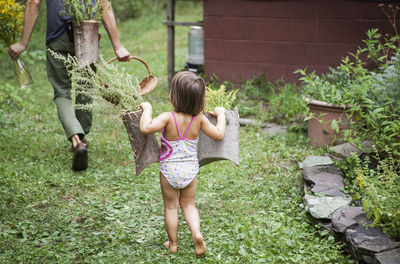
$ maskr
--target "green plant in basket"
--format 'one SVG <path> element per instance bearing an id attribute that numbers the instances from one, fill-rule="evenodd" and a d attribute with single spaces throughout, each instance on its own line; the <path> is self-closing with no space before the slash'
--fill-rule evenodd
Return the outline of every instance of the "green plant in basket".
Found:
<path id="1" fill-rule="evenodd" d="M 103 18 L 102 1 L 100 0 L 94 0 L 96 1 L 88 0 L 63 0 L 64 8 L 64 12 L 68 15 L 78 24 L 83 21 L 88 20 L 94 20 L 99 21 Z"/>
<path id="2" fill-rule="evenodd" d="M 226 91 L 226 89 L 225 85 L 220 85 L 219 89 L 217 90 L 213 89 L 209 86 L 206 87 L 206 110 L 209 111 L 213 111 L 215 107 L 223 107 L 227 110 L 232 110 L 236 107 L 235 103 L 238 90 L 233 90 L 229 92 Z"/>
<path id="3" fill-rule="evenodd" d="M 54 57 L 64 61 L 69 71 L 73 88 L 72 91 L 75 95 L 79 94 L 92 99 L 92 103 L 88 104 L 75 104 L 76 108 L 84 110 L 98 109 L 102 111 L 109 110 L 113 112 L 117 112 L 121 116 L 127 113 L 139 110 L 139 106 L 143 99 L 140 93 L 139 82 L 124 70 L 126 69 L 116 64 L 108 64 L 102 60 L 97 64 L 90 66 L 80 67 L 76 58 L 71 56 L 66 57 L 60 54 L 51 51 Z"/>

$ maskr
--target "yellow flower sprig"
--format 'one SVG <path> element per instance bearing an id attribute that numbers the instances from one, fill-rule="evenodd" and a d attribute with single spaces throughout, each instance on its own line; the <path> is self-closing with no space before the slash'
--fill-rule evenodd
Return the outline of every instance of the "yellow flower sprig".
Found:
<path id="1" fill-rule="evenodd" d="M 227 110 L 234 110 L 234 103 L 236 100 L 236 94 L 239 90 L 233 90 L 229 92 L 226 92 L 225 87 L 226 89 L 225 85 L 220 85 L 219 89 L 215 90 L 210 87 L 206 87 L 206 107 L 207 111 L 212 111 L 216 107 L 223 107 Z"/>
<path id="2" fill-rule="evenodd" d="M 3 45 L 7 47 L 16 42 L 17 39 L 21 34 L 23 26 L 24 12 L 25 6 L 13 0 L 0 0 L 0 40 Z"/>

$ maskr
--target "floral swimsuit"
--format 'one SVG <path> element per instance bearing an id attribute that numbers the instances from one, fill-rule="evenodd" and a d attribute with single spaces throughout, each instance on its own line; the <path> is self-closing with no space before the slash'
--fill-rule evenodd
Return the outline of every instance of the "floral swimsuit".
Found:
<path id="1" fill-rule="evenodd" d="M 185 138 L 192 124 L 194 117 L 192 117 L 191 121 L 183 136 L 181 134 L 176 119 L 175 114 L 172 112 L 177 131 L 180 138 L 177 140 L 169 140 L 165 139 L 163 134 L 164 128 L 161 132 L 161 145 L 159 165 L 160 171 L 174 189 L 180 189 L 185 188 L 197 175 L 199 167 L 197 155 L 197 147 L 198 139 L 192 140 Z"/>

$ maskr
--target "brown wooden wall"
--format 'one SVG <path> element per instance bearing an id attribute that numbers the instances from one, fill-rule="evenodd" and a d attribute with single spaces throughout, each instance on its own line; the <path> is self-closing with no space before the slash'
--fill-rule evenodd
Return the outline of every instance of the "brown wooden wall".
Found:
<path id="1" fill-rule="evenodd" d="M 237 83 L 253 76 L 266 73 L 269 80 L 276 80 L 283 76 L 288 81 L 297 80 L 298 76 L 292 74 L 295 69 L 308 67 L 308 69 L 323 72 L 327 71 L 329 66 L 337 66 L 342 58 L 350 52 L 354 52 L 366 37 L 365 32 L 371 28 L 379 28 L 381 32 L 395 33 L 383 13 L 377 6 L 381 2 L 375 1 L 335 0 L 204 0 L 204 30 L 205 70 L 206 76 L 216 75 L 222 81 L 228 80 Z"/>

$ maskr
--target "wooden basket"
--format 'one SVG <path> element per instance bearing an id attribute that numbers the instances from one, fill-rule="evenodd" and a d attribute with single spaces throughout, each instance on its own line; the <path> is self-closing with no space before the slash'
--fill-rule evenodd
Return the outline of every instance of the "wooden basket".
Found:
<path id="1" fill-rule="evenodd" d="M 77 59 L 79 67 L 83 67 L 98 62 L 99 46 L 99 22 L 92 20 L 86 20 L 88 21 L 83 21 L 78 24 L 73 21 L 74 42 L 75 50 L 75 55 Z"/>
<path id="2" fill-rule="evenodd" d="M 115 161 L 111 156 L 112 160 L 122 165 L 126 165 L 135 162 L 136 168 L 136 175 L 139 175 L 146 167 L 155 162 L 158 162 L 160 153 L 160 148 L 155 134 L 147 135 L 143 135 L 140 130 L 140 118 L 142 114 L 142 109 L 137 111 L 128 113 L 122 116 L 123 121 L 129 138 L 132 150 L 135 155 L 135 160 L 122 163 Z M 141 95 L 147 94 L 154 90 L 158 81 L 156 77 L 152 75 L 150 70 L 146 62 L 139 58 L 134 56 L 129 58 L 139 61 L 146 66 L 149 75 L 139 84 Z M 103 96 L 104 99 L 115 105 L 119 105 L 119 98 L 110 98 Z M 114 58 L 106 62 L 108 64 L 118 59 Z M 106 88 L 108 85 L 103 83 Z M 117 143 L 119 146 L 118 140 L 117 136 Z"/>
<path id="3" fill-rule="evenodd" d="M 122 118 L 126 128 L 132 149 L 136 157 L 135 161 L 136 169 L 136 175 L 138 175 L 148 166 L 155 162 L 159 162 L 160 150 L 157 138 L 155 134 L 147 135 L 143 135 L 140 130 L 140 118 L 142 114 L 142 110 L 132 112 L 124 115 Z"/>

